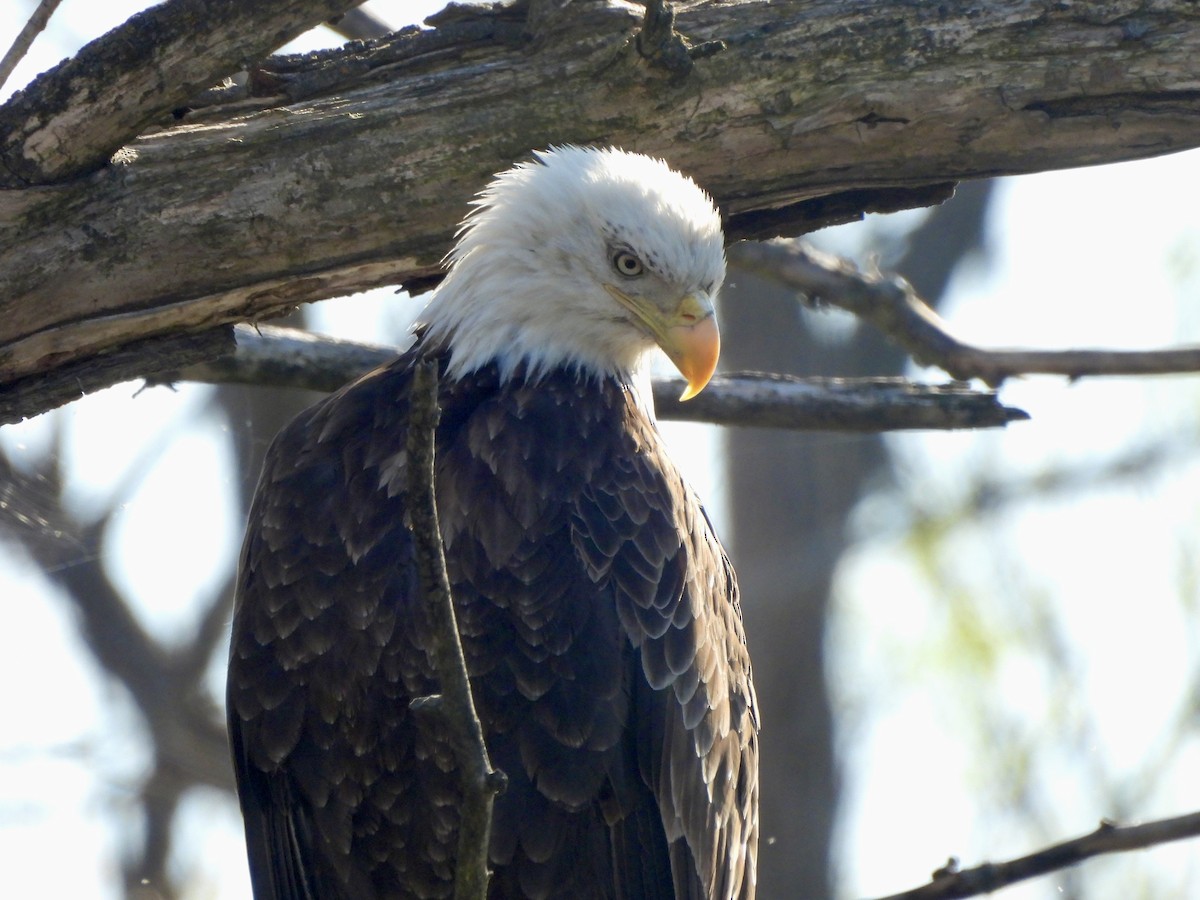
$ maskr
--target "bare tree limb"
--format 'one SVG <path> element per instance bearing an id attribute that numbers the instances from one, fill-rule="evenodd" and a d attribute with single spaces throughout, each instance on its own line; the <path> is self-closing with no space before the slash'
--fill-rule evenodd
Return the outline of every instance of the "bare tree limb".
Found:
<path id="1" fill-rule="evenodd" d="M 494 797 L 505 787 L 505 776 L 492 768 L 473 700 L 446 568 L 435 495 L 435 435 L 440 412 L 438 404 L 438 364 L 437 359 L 422 361 L 415 367 L 410 395 L 409 425 L 406 443 L 408 512 L 411 522 L 415 557 L 423 593 L 434 629 L 434 661 L 441 689 L 438 695 L 414 699 L 413 711 L 439 716 L 450 737 L 457 759 L 462 793 L 454 890 L 455 900 L 485 900 L 488 882 L 488 848 Z"/>
<path id="2" fill-rule="evenodd" d="M 1094 349 L 1068 350 L 983 349 L 954 338 L 944 320 L 918 296 L 912 286 L 900 276 L 861 272 L 852 262 L 817 250 L 800 240 L 777 240 L 760 243 L 743 242 L 729 248 L 729 260 L 757 274 L 791 286 L 814 302 L 840 307 L 871 323 L 909 351 L 916 362 L 939 367 L 958 380 L 977 378 L 996 388 L 1008 377 L 1025 374 L 1058 374 L 1074 379 L 1086 376 L 1111 375 L 1140 375 L 1200 372 L 1200 346 L 1139 351 Z"/>
<path id="3" fill-rule="evenodd" d="M 212 358 L 231 351 L 233 346 L 233 329 L 227 326 L 202 332 L 184 332 L 164 337 L 135 340 L 89 360 L 79 360 L 62 368 L 51 378 L 33 375 L 13 381 L 0 390 L 0 425 L 19 421 L 41 409 L 51 409 L 95 391 L 127 379 L 132 371 L 153 378 L 156 373 Z"/>
<path id="4" fill-rule="evenodd" d="M 61 0 L 41 0 L 39 4 L 0 62 L 0 88 L 4 85 L 20 61 L 25 56 L 36 37 L 46 26 Z"/>
<path id="5" fill-rule="evenodd" d="M 808 379 L 758 373 L 718 375 L 700 395 L 682 404 L 678 399 L 685 385 L 678 379 L 656 379 L 653 385 L 656 408 L 660 418 L 737 426 L 854 431 L 996 427 L 1027 418 L 1025 412 L 1000 405 L 994 393 L 974 391 L 963 385 L 918 385 L 899 379 Z M 331 391 L 395 357 L 400 350 L 327 338 L 290 328 L 235 326 L 236 350 L 231 354 L 158 377 L 155 381 L 191 380 L 218 383 L 232 382 Z"/>
<path id="6" fill-rule="evenodd" d="M 355 5 L 354 0 L 260 0 L 254 4 L 225 0 L 172 0 L 136 14 L 127 22 L 86 46 L 75 57 L 44 73 L 0 108 L 0 188 L 61 182 L 101 168 L 114 152 L 157 118 L 182 105 L 192 95 L 243 68 L 246 61 L 261 58 L 298 35 Z"/>
<path id="7" fill-rule="evenodd" d="M 230 110 L 225 118 L 144 135 L 121 150 L 118 163 L 67 185 L 0 192 L 0 389 L 23 378 L 64 381 L 63 367 L 97 358 L 132 341 L 274 315 L 299 303 L 385 284 L 416 284 L 435 276 L 466 203 L 491 175 L 535 147 L 563 141 L 612 143 L 663 156 L 698 179 L 722 204 L 730 237 L 797 232 L 871 211 L 937 202 L 957 179 L 1138 158 L 1200 145 L 1199 9 L 1187 0 L 1158 0 L 1131 13 L 1127 0 L 1047 6 L 1014 1 L 951 5 L 858 1 L 817 5 L 801 0 L 678 4 L 673 30 L 690 42 L 724 41 L 728 49 L 695 63 L 682 80 L 650 64 L 636 49 L 642 11 L 621 2 L 571 3 L 533 34 L 491 8 L 447 22 L 445 34 L 420 38 L 421 51 L 384 62 L 393 47 L 417 47 L 413 33 L 344 50 L 344 78 L 322 81 L 325 94 L 284 108 L 285 96 Z M 83 101 L 66 99 L 44 152 L 73 168 L 63 142 L 96 147 Z M 189 33 L 189 46 L 211 45 L 215 19 Z M 113 379 L 140 375 L 133 359 Z M 192 95 L 214 79 L 191 78 Z"/>
<path id="8" fill-rule="evenodd" d="M 300 329 L 265 325 L 254 326 L 238 325 L 233 328 L 234 346 L 219 357 L 161 374 L 148 380 L 151 384 L 185 381 L 250 384 L 273 387 L 288 387 L 330 392 L 377 367 L 391 362 L 401 352 L 400 348 L 331 338 Z"/>
<path id="9" fill-rule="evenodd" d="M 1090 834 L 1054 845 L 1017 859 L 999 863 L 988 863 L 961 871 L 953 858 L 947 866 L 934 873 L 933 880 L 925 886 L 886 897 L 880 900 L 947 900 L 970 897 L 992 892 L 1024 880 L 1062 869 L 1098 855 L 1143 849 L 1165 843 L 1200 836 L 1200 812 L 1131 826 L 1120 826 L 1106 821 Z"/>
<path id="10" fill-rule="evenodd" d="M 733 426 L 856 432 L 873 432 L 907 430 L 945 430 L 999 427 L 1030 418 L 1023 410 L 1001 405 L 994 393 L 976 391 L 961 383 L 934 385 L 914 383 L 901 378 L 820 378 L 750 372 L 717 375 L 699 396 L 682 403 L 678 399 L 686 384 L 680 379 L 655 380 L 653 387 L 657 413 L 662 419 L 699 422 Z"/>
<path id="11" fill-rule="evenodd" d="M 326 22 L 329 28 L 347 40 L 369 40 L 382 37 L 393 30 L 382 20 L 370 12 L 357 7 L 347 11 Z"/>

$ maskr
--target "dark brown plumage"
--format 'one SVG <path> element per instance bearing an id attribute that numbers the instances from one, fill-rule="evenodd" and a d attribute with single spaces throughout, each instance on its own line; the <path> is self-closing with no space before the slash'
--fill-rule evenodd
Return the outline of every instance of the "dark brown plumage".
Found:
<path id="1" fill-rule="evenodd" d="M 457 375 L 450 363 L 452 343 L 425 336 L 405 355 L 307 410 L 282 432 L 270 450 L 251 512 L 241 563 L 228 685 L 229 723 L 256 900 L 353 900 L 451 896 L 459 793 L 451 749 L 433 721 L 409 710 L 410 699 L 436 692 L 424 600 L 420 595 L 404 504 L 406 399 L 414 360 L 428 354 L 442 363 L 436 487 L 448 568 L 472 687 L 493 764 L 508 776 L 508 790 L 496 799 L 490 848 L 493 898 L 752 898 L 757 837 L 757 715 L 734 575 L 698 501 L 665 454 L 659 434 L 625 379 L 562 365 L 504 371 L 494 362 Z"/>

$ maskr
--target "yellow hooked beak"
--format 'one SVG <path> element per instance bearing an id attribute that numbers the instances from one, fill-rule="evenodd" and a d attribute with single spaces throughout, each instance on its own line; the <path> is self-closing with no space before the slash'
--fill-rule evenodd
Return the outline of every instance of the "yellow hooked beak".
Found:
<path id="1" fill-rule="evenodd" d="M 679 400 L 685 401 L 697 395 L 707 384 L 715 371 L 720 351 L 720 340 L 711 299 L 705 293 L 695 292 L 684 295 L 672 312 L 665 315 L 653 305 L 642 299 L 628 295 L 614 285 L 605 283 L 604 288 L 645 327 L 687 381 L 687 386 Z"/>

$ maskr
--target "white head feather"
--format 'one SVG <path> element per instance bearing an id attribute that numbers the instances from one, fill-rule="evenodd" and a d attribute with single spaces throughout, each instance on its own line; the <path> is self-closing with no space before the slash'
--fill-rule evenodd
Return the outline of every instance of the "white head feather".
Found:
<path id="1" fill-rule="evenodd" d="M 536 159 L 500 173 L 475 201 L 476 207 L 463 223 L 457 245 L 449 256 L 452 267 L 425 312 L 431 339 L 448 339 L 451 355 L 449 373 L 456 378 L 496 360 L 505 378 L 522 362 L 533 377 L 564 364 L 584 374 L 636 378 L 655 342 L 603 286 L 620 278 L 613 270 L 615 254 L 627 249 L 642 261 L 646 272 L 640 286 L 647 299 L 665 305 L 692 291 L 714 298 L 725 274 L 722 230 L 712 199 L 692 181 L 657 159 L 620 150 L 563 146 L 535 153 Z"/>

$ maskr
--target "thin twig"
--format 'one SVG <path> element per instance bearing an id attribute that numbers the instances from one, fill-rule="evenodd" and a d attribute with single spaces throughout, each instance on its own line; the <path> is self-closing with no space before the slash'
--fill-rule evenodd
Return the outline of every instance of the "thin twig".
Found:
<path id="1" fill-rule="evenodd" d="M 1140 351 L 1095 349 L 1069 350 L 983 349 L 954 338 L 945 322 L 920 298 L 910 284 L 899 276 L 862 272 L 847 260 L 822 252 L 799 240 L 778 240 L 759 243 L 737 243 L 728 249 L 730 261 L 759 275 L 794 288 L 813 301 L 840 307 L 871 323 L 909 351 L 917 363 L 938 366 L 959 380 L 979 379 L 996 388 L 1008 377 L 1025 374 L 1056 374 L 1075 379 L 1085 376 L 1112 375 L 1140 375 L 1200 372 L 1200 346 Z"/>
<path id="2" fill-rule="evenodd" d="M 0 63 L 0 88 L 4 85 L 17 66 L 27 53 L 33 42 L 46 26 L 61 0 L 42 0 L 18 35 Z"/>
<path id="3" fill-rule="evenodd" d="M 1200 836 L 1200 812 L 1172 818 L 1154 821 L 1132 826 L 1121 826 L 1105 821 L 1093 833 L 1048 847 L 1023 857 L 1000 863 L 987 863 L 965 870 L 958 870 L 957 861 L 952 859 L 946 867 L 935 872 L 931 883 L 918 888 L 886 897 L 880 900 L 954 900 L 988 893 L 1024 880 L 1062 869 L 1098 855 L 1142 849 L 1178 840 Z"/>
<path id="4" fill-rule="evenodd" d="M 962 384 L 940 385 L 916 384 L 899 379 L 817 379 L 755 373 L 718 375 L 700 395 L 684 404 L 677 401 L 684 387 L 679 379 L 655 379 L 653 387 L 659 418 L 738 426 L 866 432 L 912 429 L 950 429 L 996 427 L 1027 418 L 1023 411 L 1000 405 L 994 393 L 973 390 Z M 214 360 L 154 378 L 155 383 L 188 380 L 220 383 L 231 382 L 330 391 L 397 357 L 397 348 L 335 340 L 294 329 L 266 326 L 240 326 L 235 327 L 236 351 Z"/>
<path id="5" fill-rule="evenodd" d="M 494 796 L 503 789 L 504 776 L 492 768 L 472 696 L 447 573 L 435 497 L 435 436 L 439 417 L 437 360 L 424 360 L 415 366 L 411 388 L 407 442 L 407 499 L 420 582 L 434 627 L 434 659 L 442 694 L 413 700 L 413 710 L 439 716 L 448 730 L 457 759 L 462 793 L 454 897 L 458 900 L 484 900 L 488 883 L 488 848 Z"/>

